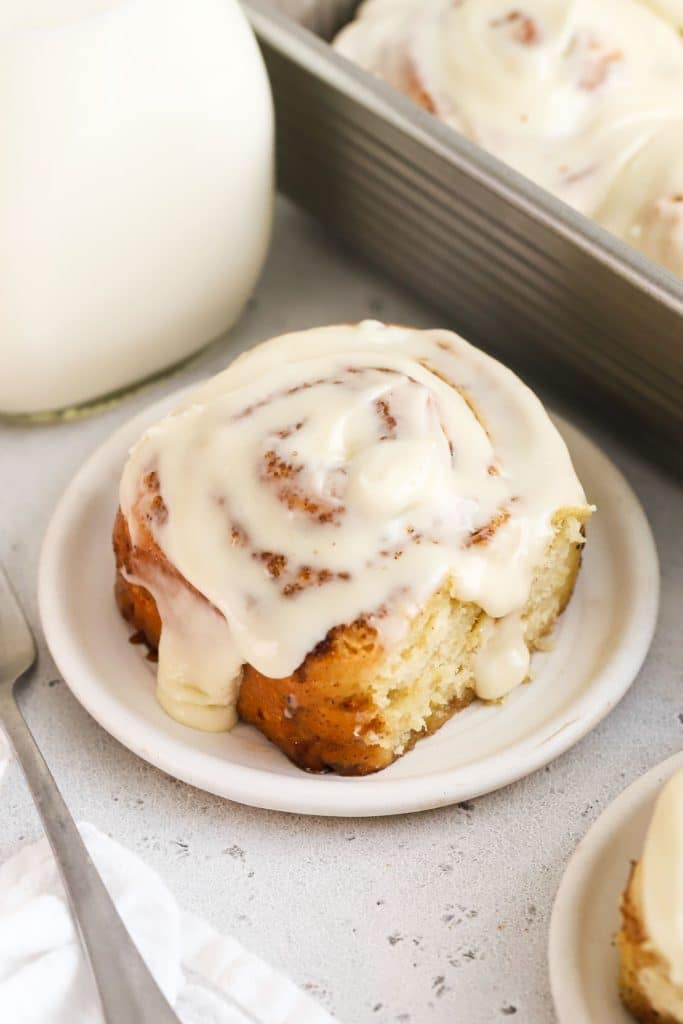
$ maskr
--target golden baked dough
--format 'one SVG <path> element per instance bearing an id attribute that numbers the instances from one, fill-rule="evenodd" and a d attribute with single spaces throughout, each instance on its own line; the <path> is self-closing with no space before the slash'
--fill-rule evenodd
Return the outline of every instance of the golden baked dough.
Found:
<path id="1" fill-rule="evenodd" d="M 380 770 L 411 748 L 420 737 L 433 732 L 474 699 L 473 660 L 481 639 L 482 625 L 488 617 L 477 605 L 456 600 L 447 583 L 438 590 L 414 620 L 406 638 L 396 650 L 384 651 L 374 628 L 362 620 L 334 628 L 291 676 L 280 679 L 266 678 L 249 665 L 245 667 L 237 706 L 240 717 L 258 728 L 299 767 L 314 772 L 332 771 L 345 775 L 363 775 Z M 537 570 L 529 599 L 523 612 L 528 646 L 533 650 L 552 627 L 570 599 L 580 565 L 586 509 L 566 509 L 555 514 L 555 533 Z M 142 544 L 132 547 L 127 522 L 119 510 L 113 536 L 117 568 L 116 597 L 120 612 L 155 650 L 159 642 L 161 623 L 154 599 L 145 588 L 128 581 L 122 573 L 142 577 L 149 566 L 174 578 L 200 601 L 206 601 L 168 562 L 142 521 L 137 524 Z"/>

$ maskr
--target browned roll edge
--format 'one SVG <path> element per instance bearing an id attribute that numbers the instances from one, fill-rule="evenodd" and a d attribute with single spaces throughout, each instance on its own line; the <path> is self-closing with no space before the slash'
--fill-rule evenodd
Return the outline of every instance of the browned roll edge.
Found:
<path id="1" fill-rule="evenodd" d="M 434 732 L 454 714 L 472 702 L 475 693 L 471 691 L 434 711 L 421 729 L 414 731 L 401 751 L 395 751 L 370 740 L 368 734 L 376 731 L 377 719 L 367 717 L 373 703 L 368 695 L 374 673 L 385 654 L 375 629 L 363 618 L 350 624 L 337 626 L 313 649 L 292 676 L 276 679 L 264 676 L 250 665 L 245 666 L 237 707 L 239 716 L 256 727 L 275 744 L 299 767 L 310 772 L 335 772 L 342 775 L 365 775 L 384 768 L 413 746 L 419 738 Z M 144 638 L 151 650 L 157 650 L 162 623 L 154 599 L 146 589 L 125 579 L 122 569 L 132 575 L 143 575 L 151 568 L 193 592 L 198 600 L 206 600 L 169 562 L 143 521 L 137 523 L 142 535 L 140 545 L 133 548 L 127 523 L 119 509 L 114 526 L 113 539 L 117 570 L 115 593 L 118 606 L 123 616 Z M 574 563 L 561 597 L 561 611 L 570 599 L 581 558 L 578 545 Z"/>
<path id="2" fill-rule="evenodd" d="M 368 699 L 359 695 L 362 677 L 370 677 L 383 652 L 375 630 L 361 619 L 349 625 L 336 627 L 308 655 L 292 676 L 276 679 L 264 676 L 251 666 L 245 667 L 238 703 L 239 716 L 256 727 L 273 742 L 299 767 L 310 772 L 334 772 L 345 775 L 363 775 L 378 771 L 394 761 L 397 755 L 387 748 L 367 742 L 363 735 L 373 729 L 373 722 L 366 723 L 357 734 L 358 712 L 368 708 Z M 144 638 L 151 650 L 157 650 L 161 628 L 161 621 L 154 598 L 145 588 L 127 581 L 120 570 L 136 573 L 135 564 L 148 563 L 193 590 L 199 600 L 204 600 L 170 564 L 147 530 L 143 546 L 133 550 L 127 523 L 119 509 L 113 532 L 113 543 L 117 568 L 115 596 L 121 614 Z M 434 732 L 455 712 L 471 702 L 473 695 L 432 715 L 422 731 L 414 733 L 406 749 L 410 749 L 420 736 Z"/>

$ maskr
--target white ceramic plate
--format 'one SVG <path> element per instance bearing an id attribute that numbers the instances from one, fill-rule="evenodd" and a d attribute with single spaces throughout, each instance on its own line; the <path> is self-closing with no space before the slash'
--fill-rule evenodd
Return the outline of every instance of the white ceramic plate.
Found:
<path id="1" fill-rule="evenodd" d="M 595 822 L 576 849 L 568 865 L 559 888 L 552 913 L 549 941 L 549 965 L 551 986 L 559 1024 L 633 1024 L 633 1019 L 622 1006 L 618 994 L 618 954 L 612 940 L 620 924 L 619 902 L 628 878 L 631 861 L 640 857 L 655 801 L 662 786 L 683 764 L 683 752 L 658 765 L 620 794 Z"/>
<path id="2" fill-rule="evenodd" d="M 357 779 L 309 775 L 297 768 L 253 728 L 240 723 L 230 734 L 209 735 L 184 727 L 167 717 L 155 701 L 153 671 L 140 648 L 128 643 L 129 629 L 119 616 L 113 598 L 114 567 L 110 536 L 117 503 L 117 484 L 128 449 L 146 427 L 179 403 L 178 393 L 153 406 L 121 428 L 81 468 L 59 502 L 44 541 L 39 572 L 39 597 L 43 628 L 54 659 L 76 698 L 107 731 L 138 755 L 172 775 L 201 788 L 247 804 L 280 810 L 329 815 L 374 815 L 415 811 L 475 797 L 526 775 L 564 752 L 610 711 L 632 682 L 647 652 L 655 624 L 658 599 L 658 567 L 653 540 L 642 509 L 623 477 L 600 451 L 568 423 L 559 423 L 586 491 L 600 511 L 591 523 L 584 564 L 574 596 L 557 630 L 554 650 L 533 657 L 534 682 L 516 689 L 501 706 L 472 705 L 396 763 L 377 775 Z"/>

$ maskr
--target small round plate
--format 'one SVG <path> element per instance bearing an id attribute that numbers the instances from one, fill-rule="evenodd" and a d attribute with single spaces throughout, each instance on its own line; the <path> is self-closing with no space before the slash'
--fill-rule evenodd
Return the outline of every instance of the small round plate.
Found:
<path id="1" fill-rule="evenodd" d="M 620 925 L 619 902 L 628 879 L 631 861 L 640 857 L 656 799 L 663 785 L 683 764 L 683 753 L 679 753 L 655 767 L 620 794 L 596 821 L 576 848 L 560 884 L 552 913 L 549 938 L 549 966 L 551 987 L 559 1024 L 633 1024 L 633 1019 L 622 1006 L 618 992 L 618 955 L 613 939 Z"/>
<path id="2" fill-rule="evenodd" d="M 39 599 L 44 632 L 55 661 L 76 698 L 103 727 L 136 754 L 175 777 L 219 795 L 264 808 L 323 815 L 364 816 L 416 811 L 475 797 L 525 776 L 570 748 L 612 709 L 636 676 L 650 644 L 656 618 L 659 588 L 656 550 L 645 515 L 627 483 L 606 456 L 570 424 L 557 420 L 587 493 L 600 510 L 591 523 L 584 561 L 574 596 L 555 633 L 553 650 L 533 657 L 534 682 L 518 688 L 500 705 L 473 704 L 383 772 L 362 778 L 306 775 L 253 728 L 240 723 L 228 734 L 207 734 L 184 727 L 166 716 L 155 700 L 153 670 L 140 648 L 128 643 L 130 630 L 120 618 L 113 597 L 114 567 L 110 536 L 117 505 L 118 480 L 129 448 L 146 428 L 180 402 L 178 392 L 140 414 L 116 432 L 80 469 L 58 504 L 44 540 L 39 573 Z"/>

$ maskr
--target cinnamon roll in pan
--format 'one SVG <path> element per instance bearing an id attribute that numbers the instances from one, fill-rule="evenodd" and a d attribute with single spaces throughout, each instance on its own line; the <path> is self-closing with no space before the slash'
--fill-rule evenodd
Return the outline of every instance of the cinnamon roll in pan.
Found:
<path id="1" fill-rule="evenodd" d="M 679 275 L 683 275 L 683 7 L 680 0 L 528 0 L 520 6 L 503 0 L 367 0 L 333 43 L 339 52 L 386 81 L 463 134 L 578 210 Z"/>
<path id="2" fill-rule="evenodd" d="M 117 603 L 123 615 L 158 654 L 157 698 L 170 715 L 194 727 L 221 731 L 240 718 L 255 725 L 303 769 L 361 776 L 385 767 L 475 699 L 496 701 L 533 675 L 530 658 L 569 601 L 580 565 L 585 523 L 592 514 L 563 442 L 537 398 L 512 372 L 449 331 L 421 331 L 369 322 L 287 334 L 256 347 L 199 389 L 177 411 L 149 430 L 131 452 L 122 479 L 114 534 Z"/>

